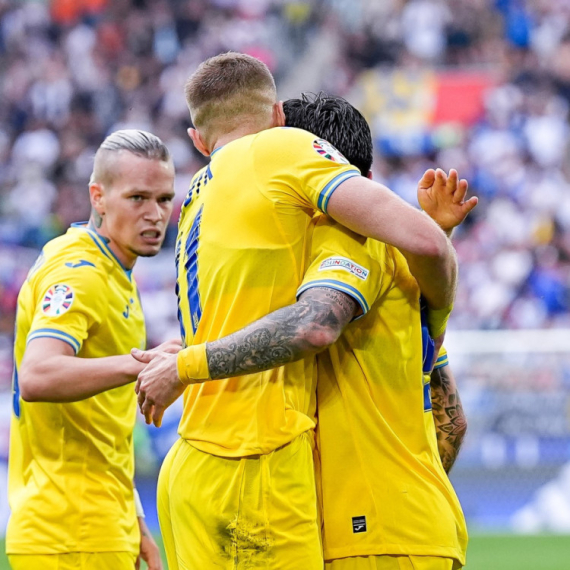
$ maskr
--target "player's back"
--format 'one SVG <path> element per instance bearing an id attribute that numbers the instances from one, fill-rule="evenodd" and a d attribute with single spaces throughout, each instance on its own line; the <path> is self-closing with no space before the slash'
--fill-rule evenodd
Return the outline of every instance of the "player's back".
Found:
<path id="1" fill-rule="evenodd" d="M 425 387 L 422 373 L 423 353 L 419 298 L 420 292 L 403 256 L 397 249 L 369 239 L 365 240 L 322 216 L 314 233 L 313 258 L 301 290 L 321 284 L 349 292 L 360 302 L 366 315 L 347 327 L 335 345 L 317 357 L 318 379 L 318 441 L 321 463 L 325 558 L 380 554 L 411 554 L 463 558 L 467 537 L 461 508 L 439 458 L 429 395 L 429 385 Z"/>
<path id="2" fill-rule="evenodd" d="M 215 152 L 209 166 L 196 175 L 181 214 L 177 252 L 179 306 L 185 340 L 188 345 L 214 340 L 231 333 L 279 308 L 295 302 L 295 293 L 304 273 L 307 231 L 316 206 L 326 211 L 326 202 L 338 184 L 347 178 L 359 174 L 353 167 L 322 155 L 315 136 L 297 129 L 271 129 L 230 143 Z M 203 451 L 226 456 L 243 456 L 268 452 L 291 441 L 296 436 L 314 426 L 314 359 L 287 364 L 265 372 L 190 386 L 185 393 L 185 407 L 180 429 L 181 436 Z M 252 349 L 266 347 L 270 336 L 259 333 L 249 339 Z M 277 346 L 274 352 L 275 361 L 286 362 L 287 356 Z M 229 351 L 219 359 L 231 359 L 235 356 Z"/>
<path id="3" fill-rule="evenodd" d="M 72 227 L 66 234 L 47 243 L 19 293 L 16 327 L 13 408 L 9 473 L 9 496 L 12 512 L 7 535 L 7 551 L 14 554 L 112 550 L 136 551 L 138 538 L 132 493 L 134 466 L 132 435 L 136 414 L 136 399 L 131 385 L 117 388 L 77 402 L 66 403 L 26 402 L 20 399 L 18 375 L 27 343 L 37 338 L 52 338 L 68 343 L 78 357 L 91 358 L 128 353 L 132 346 L 145 347 L 144 320 L 134 280 L 119 264 L 101 236 L 82 227 Z"/>

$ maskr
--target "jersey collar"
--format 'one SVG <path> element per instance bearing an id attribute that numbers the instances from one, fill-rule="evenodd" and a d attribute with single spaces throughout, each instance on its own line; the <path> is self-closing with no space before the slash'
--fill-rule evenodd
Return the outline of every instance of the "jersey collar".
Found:
<path id="1" fill-rule="evenodd" d="M 110 248 L 105 238 L 100 234 L 94 230 L 88 227 L 88 221 L 87 221 L 72 223 L 71 226 L 73 228 L 80 229 L 88 233 L 95 244 L 104 255 L 110 259 L 115 260 L 116 262 L 131 281 L 132 269 L 125 268 L 121 262 Z"/>

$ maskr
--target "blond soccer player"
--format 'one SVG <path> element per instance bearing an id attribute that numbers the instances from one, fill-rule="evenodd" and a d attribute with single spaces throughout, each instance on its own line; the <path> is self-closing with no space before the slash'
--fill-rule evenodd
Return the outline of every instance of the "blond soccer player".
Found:
<path id="1" fill-rule="evenodd" d="M 9 465 L 9 500 L 12 512 L 7 531 L 6 548 L 12 570 L 133 570 L 140 555 L 152 570 L 161 570 L 160 554 L 135 503 L 133 436 L 136 413 L 136 398 L 132 384 L 142 367 L 127 354 L 133 345 L 144 349 L 146 342 L 144 318 L 132 270 L 138 256 L 155 256 L 161 247 L 172 208 L 174 169 L 168 150 L 158 137 L 142 131 L 122 130 L 108 136 L 97 151 L 89 191 L 93 211 L 89 223 L 74 224 L 65 234 L 46 244 L 19 293 L 16 325 L 14 383 Z M 177 350 L 176 343 L 168 343 L 162 349 Z"/>
<path id="2" fill-rule="evenodd" d="M 312 451 L 315 422 L 315 369 L 313 359 L 291 362 L 291 352 L 265 333 L 250 339 L 252 374 L 240 370 L 223 381 L 195 383 L 208 379 L 214 363 L 206 361 L 206 343 L 238 330 L 254 320 L 293 303 L 305 271 L 310 222 L 315 211 L 326 213 L 355 230 L 403 248 L 433 307 L 448 311 L 453 299 L 456 265 L 452 249 L 445 235 L 427 216 L 411 208 L 384 187 L 367 180 L 323 140 L 303 130 L 283 128 L 284 118 L 281 104 L 277 102 L 274 81 L 264 64 L 243 54 L 225 54 L 206 61 L 188 81 L 186 93 L 195 130 L 189 132 L 196 147 L 213 160 L 195 176 L 181 214 L 176 252 L 182 337 L 188 347 L 176 359 L 157 352 L 157 358 L 135 351 L 136 358 L 152 362 L 139 379 L 139 402 L 147 418 L 159 424 L 163 408 L 184 392 L 184 411 L 179 430 L 181 437 L 165 460 L 159 480 L 159 515 L 170 568 L 221 568 L 322 569 L 323 560 L 319 532 Z M 307 303 L 294 318 L 300 320 L 316 316 L 326 304 L 319 293 L 308 292 Z M 331 342 L 320 322 L 305 341 L 315 345 Z M 333 317 L 345 325 L 352 317 L 350 303 L 345 303 Z M 230 369 L 223 358 L 217 358 L 220 379 Z M 324 292 L 343 304 L 341 291 Z"/>

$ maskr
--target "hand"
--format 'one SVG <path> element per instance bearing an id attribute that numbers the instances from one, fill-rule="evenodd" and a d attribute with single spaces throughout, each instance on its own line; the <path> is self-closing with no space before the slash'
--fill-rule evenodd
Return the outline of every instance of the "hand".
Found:
<path id="1" fill-rule="evenodd" d="M 182 343 L 180 339 L 177 338 L 166 341 L 154 348 L 149 350 L 149 352 L 165 352 L 171 354 L 177 354 L 182 348 Z"/>
<path id="2" fill-rule="evenodd" d="M 177 354 L 182 348 L 182 342 L 178 339 L 171 339 L 146 352 L 156 353 L 157 352 L 163 352 L 171 354 Z M 129 357 L 127 363 L 127 372 L 136 378 L 145 368 L 146 364 L 142 361 L 133 360 L 133 358 Z"/>
<path id="3" fill-rule="evenodd" d="M 137 361 L 146 365 L 144 369 L 139 375 L 136 383 L 135 390 L 138 395 L 139 406 L 147 424 L 154 423 L 155 426 L 160 427 L 164 412 L 184 391 L 186 387 L 179 379 L 177 368 L 177 356 L 166 352 L 152 351 L 143 351 L 133 348 L 130 353 Z"/>
<path id="4" fill-rule="evenodd" d="M 138 518 L 141 536 L 140 552 L 135 565 L 136 570 L 139 570 L 140 566 L 140 559 L 144 560 L 148 566 L 148 570 L 163 570 L 163 567 L 161 559 L 160 551 L 147 526 L 144 518 L 140 517 Z"/>
<path id="5" fill-rule="evenodd" d="M 442 169 L 429 169 L 424 174 L 418 185 L 417 197 L 421 208 L 449 235 L 454 228 L 462 223 L 471 210 L 478 204 L 478 197 L 472 197 L 465 201 L 468 184 L 465 179 L 459 180 L 457 170 L 451 169 L 448 177 Z"/>

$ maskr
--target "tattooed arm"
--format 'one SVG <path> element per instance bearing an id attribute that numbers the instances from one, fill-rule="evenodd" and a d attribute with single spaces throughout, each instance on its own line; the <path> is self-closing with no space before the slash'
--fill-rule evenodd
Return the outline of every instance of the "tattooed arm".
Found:
<path id="1" fill-rule="evenodd" d="M 209 371 L 211 379 L 218 379 L 264 371 L 297 360 L 325 349 L 336 341 L 344 328 L 354 317 L 358 307 L 352 297 L 331 288 L 319 287 L 310 289 L 303 293 L 298 302 L 274 312 L 235 333 L 216 341 L 206 343 L 206 351 Z"/>
<path id="2" fill-rule="evenodd" d="M 316 353 L 328 347 L 336 341 L 344 328 L 357 313 L 358 305 L 350 296 L 331 288 L 320 287 L 307 290 L 295 304 L 277 310 L 242 329 L 217 341 L 205 343 L 204 365 L 208 368 L 208 377 L 213 380 L 253 373 L 271 369 Z M 131 353 L 135 359 L 147 365 L 143 372 L 139 374 L 135 389 L 138 395 L 139 406 L 147 422 L 160 426 L 164 410 L 182 394 L 186 386 L 181 381 L 178 371 L 176 355 L 133 349 Z M 205 377 L 190 375 L 194 382 L 203 382 Z"/>
<path id="3" fill-rule="evenodd" d="M 461 403 L 456 383 L 449 365 L 434 370 L 431 375 L 431 394 L 433 413 L 436 429 L 438 449 L 445 472 L 449 473 L 456 459 L 467 429 L 467 421 Z"/>

